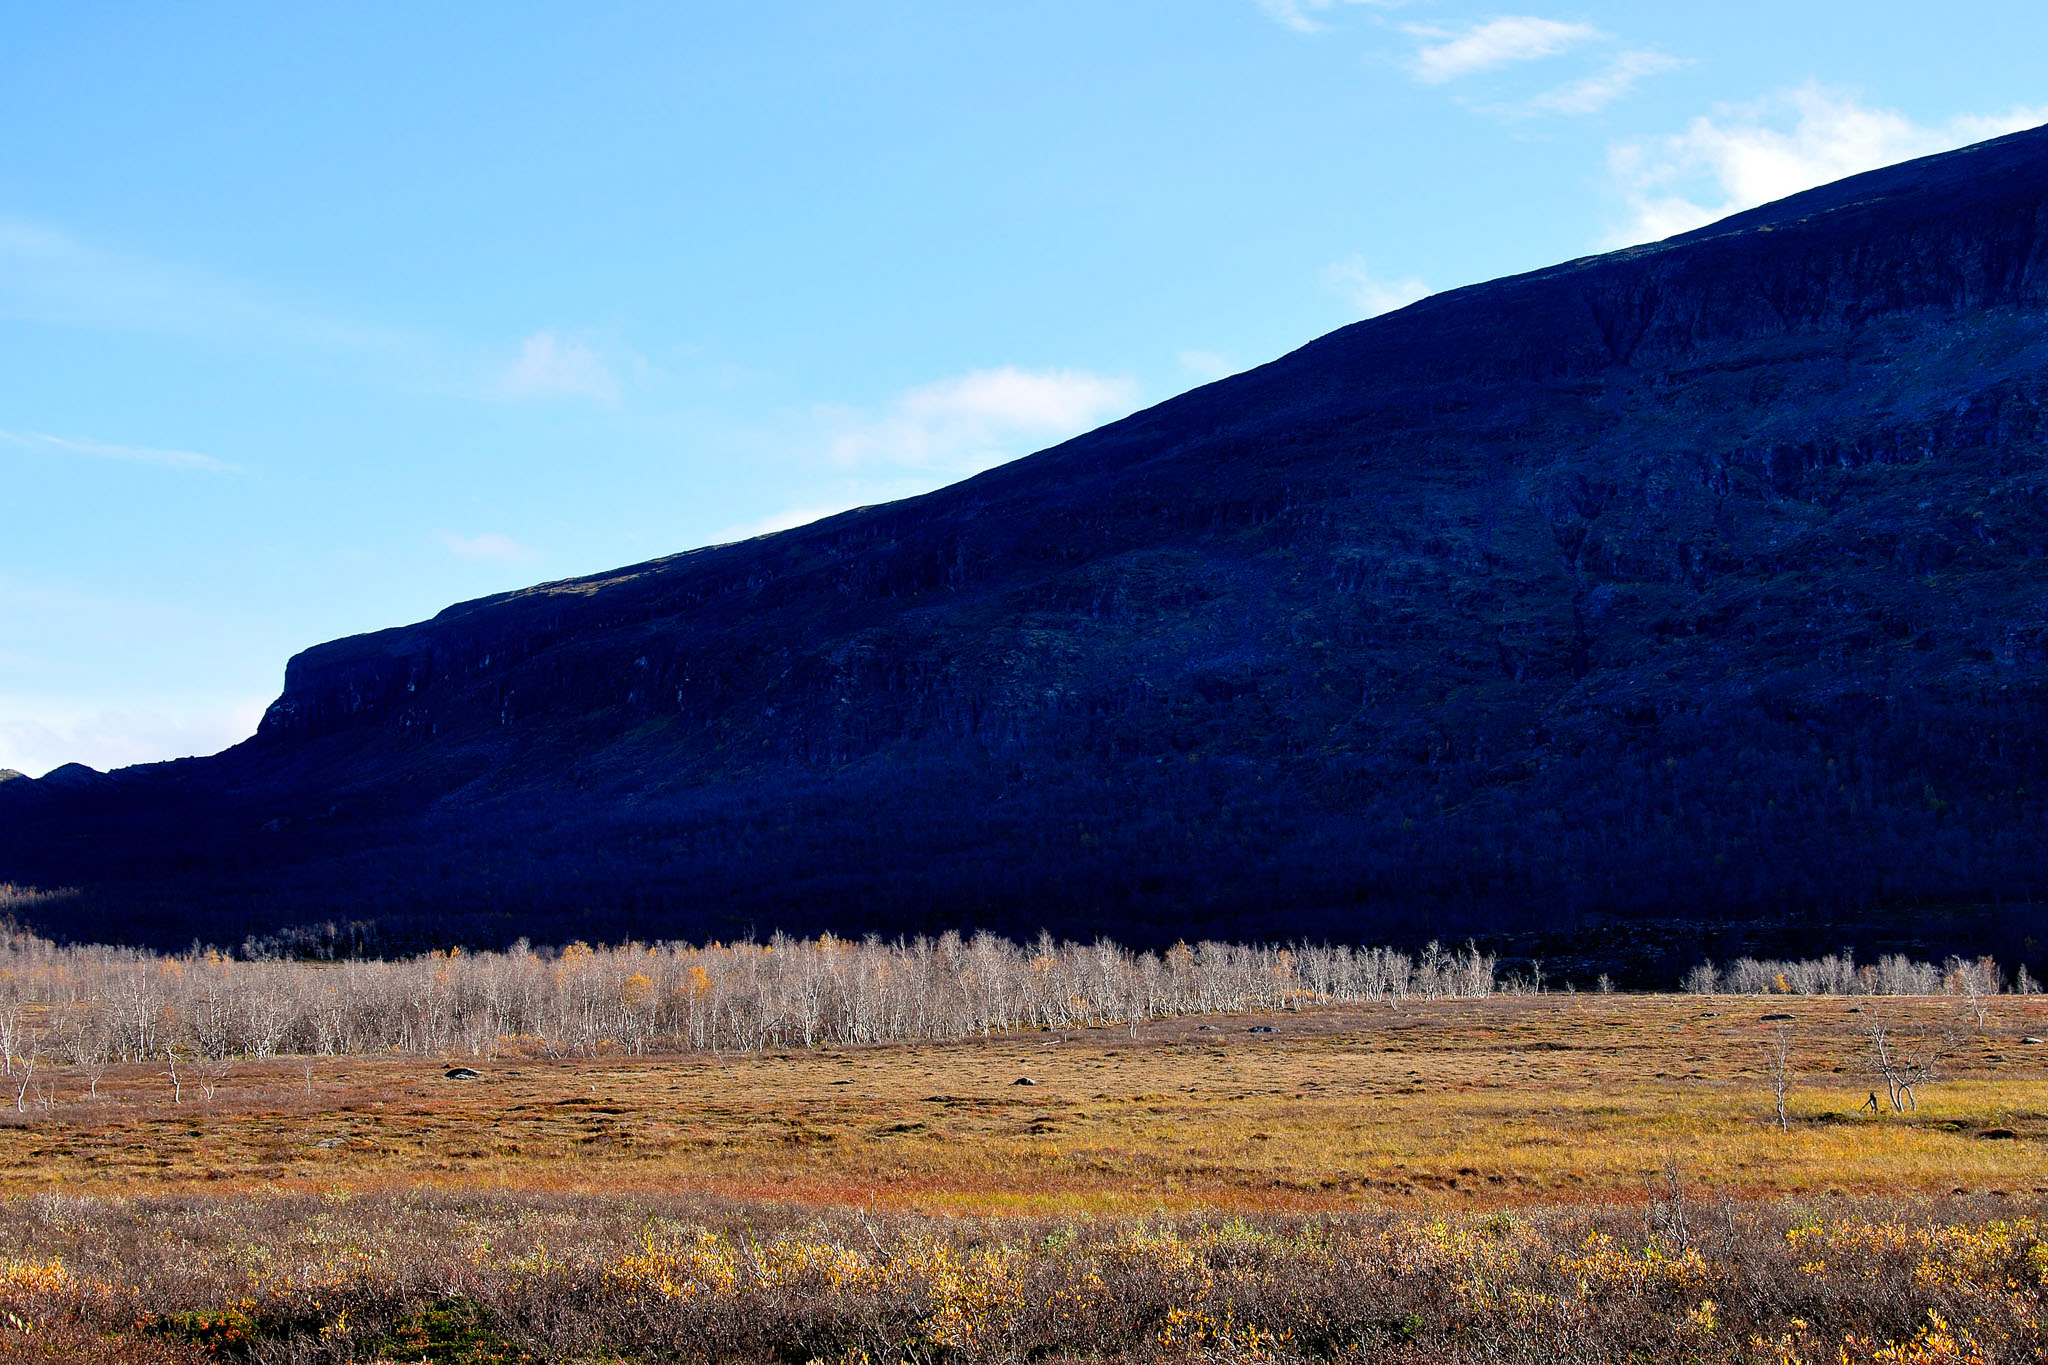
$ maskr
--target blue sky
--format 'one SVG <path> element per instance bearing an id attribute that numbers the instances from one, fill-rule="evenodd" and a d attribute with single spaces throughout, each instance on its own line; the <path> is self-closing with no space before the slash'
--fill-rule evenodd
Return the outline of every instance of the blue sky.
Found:
<path id="1" fill-rule="evenodd" d="M 1418 296 L 1667 233 L 1850 172 L 2048 121 L 2048 12 L 2036 4 L 1806 3 L 1488 8 L 1440 0 L 1129 0 L 724 4 L 52 5 L 5 0 L 0 18 L 0 765 L 36 774 L 70 759 L 105 767 L 215 750 L 249 734 L 292 652 L 321 640 L 421 618 L 458 599 L 748 535 L 951 482 Z"/>

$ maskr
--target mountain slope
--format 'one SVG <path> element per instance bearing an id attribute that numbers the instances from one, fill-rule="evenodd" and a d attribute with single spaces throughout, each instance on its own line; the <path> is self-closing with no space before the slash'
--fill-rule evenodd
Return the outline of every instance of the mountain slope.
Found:
<path id="1" fill-rule="evenodd" d="M 780 534 L 459 605 L 424 623 L 318 646 L 296 657 L 256 739 L 209 760 L 0 783 L 0 880 L 82 888 L 53 930 L 183 942 L 329 918 L 375 920 L 388 937 L 473 939 L 995 926 L 1158 939 L 1202 933 L 1349 937 L 1498 932 L 1545 942 L 1643 942 L 1646 921 L 1674 953 L 1742 934 L 1927 944 L 2027 937 L 2048 872 L 2048 429 L 2048 131 L 2034 131 L 1840 182 L 1664 242 L 1437 296 L 949 489 Z"/>

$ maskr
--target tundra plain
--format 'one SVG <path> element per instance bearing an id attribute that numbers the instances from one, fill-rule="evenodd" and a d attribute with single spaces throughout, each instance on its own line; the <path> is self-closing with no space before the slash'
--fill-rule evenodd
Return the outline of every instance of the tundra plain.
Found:
<path id="1" fill-rule="evenodd" d="M 0 1113 L 0 1191 L 125 1197 L 162 1193 L 370 1190 L 401 1186 L 572 1191 L 641 1189 L 947 1215 L 1149 1214 L 1158 1211 L 1296 1212 L 1641 1199 L 1647 1181 L 1671 1163 L 1732 1196 L 2048 1191 L 2048 1044 L 2048 997 L 1997 997 L 1981 1023 L 1959 998 L 1720 997 L 1559 994 L 1152 1020 L 1129 1026 L 1021 1032 L 957 1044 L 598 1058 L 283 1058 L 179 1077 L 180 1103 L 161 1061 L 110 1069 L 89 1101 L 84 1079 L 50 1068 Z M 1937 1054 L 1915 1110 L 1894 1114 L 1870 1065 L 1869 1024 L 1878 1019 Z M 1767 1062 L 1781 1031 L 1789 1047 L 1788 1132 L 1778 1130 Z"/>
<path id="2" fill-rule="evenodd" d="M 164 1062 L 110 1067 L 96 1084 L 59 1066 L 15 1076 L 0 1141 L 0 1358 L 57 1361 L 453 1362 L 1199 1360 L 2006 1362 L 2040 1358 L 2048 1250 L 2048 999 L 1549 994 L 1189 1016 L 1112 1027 L 1014 1031 L 968 1042 L 671 1055 L 279 1058 L 171 1072 Z M 1917 1068 L 1917 1104 L 1896 1112 L 1871 1061 L 1873 1025 Z M 1770 1073 L 1781 1043 L 1787 1083 L 1782 1125 Z"/>

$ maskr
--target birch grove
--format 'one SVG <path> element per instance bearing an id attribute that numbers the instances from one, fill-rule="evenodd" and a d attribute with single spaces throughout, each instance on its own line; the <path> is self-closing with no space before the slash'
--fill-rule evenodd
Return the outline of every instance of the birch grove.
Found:
<path id="1" fill-rule="evenodd" d="M 1296 1009 L 1309 1004 L 1481 998 L 1495 991 L 1495 958 L 1470 946 L 1454 951 L 1432 943 L 1418 956 L 1380 947 L 1179 944 L 1161 953 L 1134 951 L 1107 941 L 1018 943 L 989 934 L 854 941 L 830 937 L 703 945 L 667 943 L 537 950 L 523 943 L 503 952 L 434 951 L 404 960 L 305 961 L 196 951 L 168 956 L 130 948 L 56 944 L 19 929 L 0 928 L 0 1027 L 7 1059 L 54 1047 L 77 1066 L 152 1059 L 397 1054 L 486 1058 L 511 1053 L 585 1057 L 679 1051 L 750 1051 L 884 1043 L 946 1042 L 1025 1029 L 1074 1029 L 1190 1014 Z"/>
<path id="2" fill-rule="evenodd" d="M 1710 961 L 1694 967 L 1684 980 L 1684 990 L 1697 994 L 1759 994 L 1909 996 L 1948 995 L 1974 1000 L 1997 995 L 2009 985 L 2013 994 L 2036 994 L 2037 987 L 2024 965 L 2008 980 L 1999 963 L 1991 957 L 1965 958 L 1953 955 L 1940 965 L 1899 954 L 1884 955 L 1874 963 L 1858 965 L 1847 951 L 1815 959 L 1795 960 L 1760 960 L 1744 957 L 1719 970 Z"/>

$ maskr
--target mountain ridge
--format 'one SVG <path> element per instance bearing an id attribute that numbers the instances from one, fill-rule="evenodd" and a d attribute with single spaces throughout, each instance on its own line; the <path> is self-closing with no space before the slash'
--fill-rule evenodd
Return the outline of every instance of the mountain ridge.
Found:
<path id="1" fill-rule="evenodd" d="M 1197 395 L 1226 389 L 1239 379 L 1269 371 L 1361 329 L 1372 329 L 1386 318 L 1406 318 L 1460 305 L 1475 291 L 1492 291 L 1525 283 L 1549 282 L 1609 262 L 1650 260 L 1692 244 L 1750 232 L 1758 224 L 1773 230 L 1791 209 L 1811 206 L 1835 211 L 1881 205 L 1899 197 L 1902 179 L 1924 193 L 1931 188 L 1920 176 L 1936 168 L 1954 169 L 1966 158 L 1993 154 L 2009 145 L 2024 147 L 2040 136 L 2037 132 L 2018 134 L 1850 178 L 1752 209 L 1663 241 L 1585 257 L 1517 275 L 1446 291 L 1387 315 L 1351 324 L 1255 369 L 1211 383 L 1025 459 L 1042 458 Z M 546 592 L 559 592 L 605 582 L 756 541 L 800 533 L 876 511 L 876 507 L 858 507 L 801 528 L 683 552 L 619 568 L 490 595 L 449 606 L 425 622 L 370 633 L 353 639 L 373 638 L 412 629 L 501 602 Z M 1624 341 L 1639 334 L 1619 312 L 1592 307 L 1614 360 L 1626 360 Z M 1861 191 L 1843 204 L 1842 187 L 1855 186 Z M 978 482 L 971 479 L 938 491 L 942 493 Z M 1992 263 L 1988 276 L 2010 275 Z M 2025 217 L 2026 227 L 2034 228 L 2034 213 Z M 1945 184 L 1964 177 L 1941 177 Z M 2013 265 L 2026 258 L 2023 250 Z"/>
<path id="2" fill-rule="evenodd" d="M 1489 931 L 1570 940 L 1651 918 L 1706 942 L 1814 918 L 1810 932 L 1920 943 L 1961 906 L 1960 936 L 2014 934 L 2048 869 L 2038 814 L 2048 606 L 2034 585 L 2048 532 L 2042 461 L 2048 399 L 2048 134 L 2039 129 L 1838 182 L 1661 242 L 1445 292 L 946 489 L 775 534 L 453 605 L 431 619 L 302 651 L 253 740 L 214 758 L 128 771 L 66 794 L 1 783 L 0 880 L 79 883 L 78 925 L 253 929 L 355 910 L 426 937 L 804 928 L 1059 927 L 1146 939 L 1205 926 L 1251 936 Z M 1752 808 L 1701 811 L 1730 782 L 1754 783 Z M 1862 866 L 1892 848 L 1915 850 L 1924 870 Z M 374 849 L 405 867 L 369 873 Z"/>

